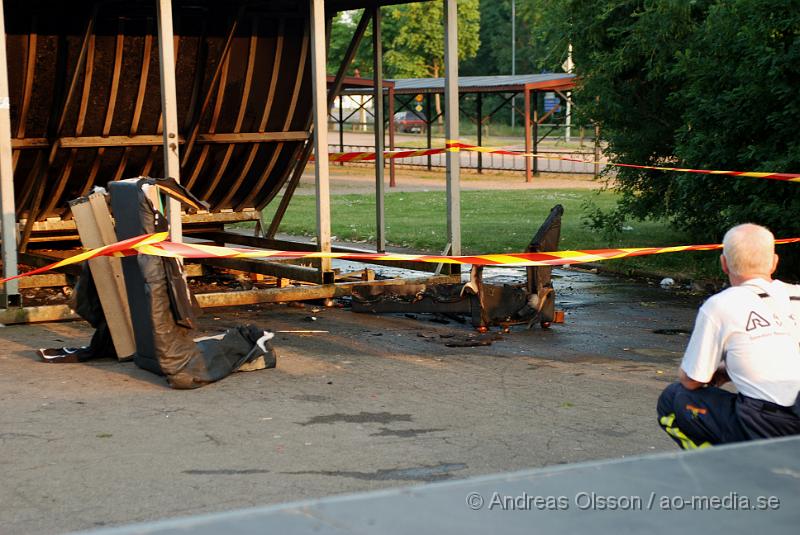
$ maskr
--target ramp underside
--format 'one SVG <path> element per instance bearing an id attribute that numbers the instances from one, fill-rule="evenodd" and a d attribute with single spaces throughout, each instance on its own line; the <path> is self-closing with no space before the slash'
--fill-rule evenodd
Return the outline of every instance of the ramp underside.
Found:
<path id="1" fill-rule="evenodd" d="M 139 175 L 163 176 L 162 129 L 156 2 L 30 2 L 6 2 L 6 18 L 15 193 L 18 218 L 42 219 L 68 216 L 67 201 L 88 193 L 96 185 Z M 310 43 L 306 2 L 217 2 L 198 0 L 174 2 L 173 13 L 182 181 L 197 196 L 209 202 L 212 211 L 261 208 L 271 200 L 285 182 L 309 131 L 311 114 Z"/>

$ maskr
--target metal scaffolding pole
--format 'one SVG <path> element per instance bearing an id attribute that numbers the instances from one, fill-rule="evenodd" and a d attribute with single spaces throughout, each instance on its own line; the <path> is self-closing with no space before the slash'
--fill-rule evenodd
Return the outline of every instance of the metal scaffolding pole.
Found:
<path id="1" fill-rule="evenodd" d="M 394 121 L 395 109 L 395 99 L 394 88 L 393 85 L 388 88 L 388 110 L 389 148 L 390 152 L 395 150 L 395 125 Z M 396 168 L 394 159 L 389 159 L 390 183 L 390 188 L 396 187 Z"/>
<path id="2" fill-rule="evenodd" d="M 340 95 L 337 97 L 339 102 L 338 120 L 339 134 L 339 138 L 340 152 L 344 153 L 344 122 L 343 113 L 344 97 Z M 344 165 L 344 162 L 341 162 L 341 165 Z"/>
<path id="3" fill-rule="evenodd" d="M 178 125 L 176 87 L 175 72 L 174 39 L 172 12 L 172 0 L 158 0 L 158 33 L 161 101 L 163 120 L 164 176 L 172 178 L 180 183 L 180 167 Z M 182 241 L 181 205 L 179 201 L 169 198 L 167 204 L 167 216 L 170 227 L 170 237 L 172 241 Z"/>
<path id="4" fill-rule="evenodd" d="M 539 151 L 539 125 L 540 121 L 538 111 L 539 93 L 534 91 L 533 96 L 534 100 L 532 104 L 532 110 L 533 116 L 531 121 L 532 123 L 532 138 L 533 144 L 532 148 L 534 155 L 532 161 L 532 170 L 533 176 L 539 177 L 538 160 L 537 155 Z"/>
<path id="5" fill-rule="evenodd" d="M 326 72 L 326 33 L 324 0 L 309 0 L 310 14 L 311 55 L 313 97 L 313 113 L 316 198 L 317 226 L 317 243 L 319 251 L 331 252 L 329 167 L 328 148 L 328 131 L 327 127 L 328 107 Z M 321 259 L 321 282 L 327 282 L 327 273 L 331 273 L 331 259 Z"/>
<path id="6" fill-rule="evenodd" d="M 530 116 L 531 110 L 531 92 L 527 85 L 524 89 L 524 127 L 525 149 L 526 154 L 530 154 L 532 150 L 532 145 L 531 138 L 532 134 L 531 129 L 531 120 Z M 525 178 L 526 182 L 532 182 L 532 156 L 525 156 Z"/>
<path id="7" fill-rule="evenodd" d="M 482 93 L 478 92 L 476 95 L 477 135 L 477 144 L 480 148 L 482 145 L 482 130 L 483 122 L 482 99 Z M 477 157 L 478 165 L 477 163 L 478 174 L 482 173 L 483 167 L 482 153 L 478 151 Z"/>
<path id="8" fill-rule="evenodd" d="M 431 97 L 431 93 L 427 93 L 424 95 L 425 105 L 426 127 L 426 146 L 429 151 L 432 147 L 432 127 L 434 123 L 432 114 Z M 427 170 L 432 171 L 432 155 L 427 155 Z"/>
<path id="9" fill-rule="evenodd" d="M 13 175 L 10 121 L 10 106 L 4 18 L 4 8 L 0 2 L 0 209 L 2 213 L 2 246 L 3 278 L 16 276 L 18 272 L 17 257 L 17 237 Z M 14 280 L 6 283 L 0 287 L 0 308 L 6 308 L 20 305 L 20 297 L 18 293 L 18 282 Z"/>
<path id="10" fill-rule="evenodd" d="M 385 252 L 385 200 L 384 171 L 385 159 L 383 154 L 385 146 L 384 102 L 383 91 L 383 64 L 381 38 L 381 22 L 380 5 L 376 5 L 373 9 L 372 23 L 373 27 L 373 76 L 374 88 L 373 99 L 374 117 L 375 161 L 376 209 L 376 251 Z"/>
<path id="11" fill-rule="evenodd" d="M 444 0 L 445 34 L 445 86 L 446 140 L 454 142 L 459 140 L 459 91 L 458 58 L 457 11 L 457 0 Z M 446 175 L 447 219 L 448 239 L 451 246 L 451 255 L 461 255 L 460 187 L 460 153 L 456 151 L 447 151 L 446 156 Z"/>

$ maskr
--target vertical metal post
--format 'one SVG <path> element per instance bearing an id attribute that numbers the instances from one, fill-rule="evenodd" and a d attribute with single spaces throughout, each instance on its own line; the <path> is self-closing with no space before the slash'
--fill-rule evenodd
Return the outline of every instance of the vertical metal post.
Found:
<path id="1" fill-rule="evenodd" d="M 571 103 L 571 92 L 566 92 L 566 101 L 565 124 L 565 142 L 569 143 L 571 139 L 571 122 L 572 116 Z"/>
<path id="2" fill-rule="evenodd" d="M 432 117 L 431 94 L 427 92 L 424 97 L 425 99 L 426 131 L 427 145 L 427 149 L 432 149 L 432 126 L 434 122 Z M 427 155 L 427 170 L 432 171 L 432 155 Z"/>
<path id="3" fill-rule="evenodd" d="M 341 95 L 338 97 L 339 105 L 338 123 L 339 127 L 339 136 L 340 152 L 344 153 L 344 125 L 343 112 L 344 96 Z M 340 165 L 343 166 L 345 162 L 340 162 Z"/>
<path id="4" fill-rule="evenodd" d="M 446 142 L 457 142 L 459 138 L 459 86 L 458 63 L 457 0 L 444 0 L 445 34 L 445 115 Z M 460 186 L 460 152 L 449 150 L 446 154 L 446 184 L 448 232 L 448 237 L 453 255 L 461 255 Z"/>
<path id="5" fill-rule="evenodd" d="M 511 70 L 511 75 L 516 76 L 516 4 L 515 0 L 512 0 L 511 9 L 511 18 L 512 22 L 511 35 L 511 49 L 512 53 Z M 511 123 L 512 131 L 515 125 L 516 105 L 516 94 L 513 94 L 511 101 Z"/>
<path id="6" fill-rule="evenodd" d="M 318 251 L 331 252 L 329 167 L 327 119 L 328 113 L 326 70 L 326 40 L 325 11 L 324 0 L 309 0 L 310 16 L 311 53 L 313 103 L 313 124 L 315 167 L 317 234 Z M 326 273 L 331 272 L 331 259 L 321 259 L 321 281 L 326 283 Z"/>
<path id="7" fill-rule="evenodd" d="M 534 155 L 532 161 L 533 167 L 532 171 L 534 176 L 539 176 L 538 163 L 538 159 L 536 155 L 538 151 L 539 138 L 538 134 L 539 130 L 539 116 L 538 114 L 539 92 L 532 92 L 533 101 L 532 106 L 533 116 L 531 120 L 532 124 L 532 137 L 533 145 L 532 147 Z M 531 98 L 529 94 L 529 99 Z"/>
<path id="8" fill-rule="evenodd" d="M 385 199 L 384 182 L 384 168 L 385 162 L 383 153 L 385 148 L 384 141 L 385 140 L 383 94 L 383 71 L 380 4 L 373 8 L 373 15 L 372 19 L 373 29 L 373 80 L 374 84 L 373 103 L 374 111 L 375 167 L 376 205 L 376 251 L 385 252 L 385 212 L 384 203 Z"/>
<path id="9" fill-rule="evenodd" d="M 597 179 L 600 173 L 600 162 L 599 164 L 600 156 L 600 128 L 599 123 L 595 123 L 594 128 L 594 178 Z"/>
<path id="10" fill-rule="evenodd" d="M 389 151 L 395 151 L 395 125 L 394 121 L 395 109 L 395 98 L 393 85 L 390 85 L 388 89 L 388 113 L 389 143 Z M 394 158 L 389 160 L 390 180 L 389 186 L 392 188 L 396 187 L 396 175 L 395 162 Z"/>
<path id="11" fill-rule="evenodd" d="M 572 113 L 572 92 L 566 92 L 565 135 L 565 140 L 568 144 L 571 139 Z M 568 43 L 568 56 L 564 66 L 565 72 L 572 73 L 574 69 L 574 65 L 572 59 L 572 44 Z"/>
<path id="12" fill-rule="evenodd" d="M 525 153 L 530 154 L 532 151 L 531 135 L 530 106 L 530 91 L 526 86 L 524 89 L 524 125 Z M 529 156 L 525 156 L 525 179 L 528 183 L 532 181 L 532 158 Z"/>
<path id="13" fill-rule="evenodd" d="M 482 145 L 482 128 L 483 124 L 482 103 L 482 93 L 478 92 L 476 95 L 476 103 L 477 125 L 477 144 L 480 148 Z M 477 164 L 478 174 L 482 173 L 483 168 L 482 163 L 482 153 L 478 151 L 477 158 Z"/>
<path id="14" fill-rule="evenodd" d="M 2 219 L 2 246 L 3 278 L 16 276 L 18 272 L 17 255 L 17 234 L 13 174 L 11 137 L 10 118 L 10 103 L 7 64 L 4 13 L 3 3 L 0 1 L 0 208 Z M 6 283 L 0 289 L 0 308 L 6 308 L 21 305 L 18 293 L 18 282 L 14 280 Z"/>
<path id="15" fill-rule="evenodd" d="M 163 121 L 164 176 L 180 181 L 180 166 L 175 71 L 175 62 L 173 36 L 172 0 L 158 0 L 158 33 L 161 101 Z M 170 227 L 170 237 L 172 241 L 182 242 L 181 204 L 176 200 L 169 198 L 167 202 L 167 216 Z"/>

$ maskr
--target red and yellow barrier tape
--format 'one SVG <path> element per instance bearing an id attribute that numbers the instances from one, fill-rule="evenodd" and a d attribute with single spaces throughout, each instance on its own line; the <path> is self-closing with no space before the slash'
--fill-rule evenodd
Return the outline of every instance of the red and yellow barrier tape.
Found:
<path id="1" fill-rule="evenodd" d="M 384 151 L 384 159 L 399 159 L 439 154 L 447 152 L 448 148 L 434 148 L 430 149 L 408 150 L 396 150 Z M 345 152 L 343 153 L 329 153 L 328 157 L 330 162 L 351 162 L 372 161 L 376 160 L 377 152 Z M 454 150 L 458 150 L 454 146 Z"/>
<path id="2" fill-rule="evenodd" d="M 547 153 L 529 153 L 498 148 L 472 145 L 456 141 L 447 141 L 445 148 L 419 149 L 421 150 L 384 151 L 384 159 L 400 159 L 454 152 L 462 150 L 518 157 L 535 157 L 541 159 L 557 160 L 588 164 L 594 164 L 641 169 L 699 174 L 734 176 L 768 179 L 795 182 L 800 182 L 800 173 L 788 173 L 720 170 L 705 170 L 699 169 L 641 165 L 587 160 L 552 155 Z M 329 162 L 358 162 L 375 161 L 377 152 L 345 152 L 343 153 L 329 153 Z"/>
<path id="3" fill-rule="evenodd" d="M 517 253 L 452 256 L 385 253 L 369 253 L 303 252 L 225 247 L 188 243 L 178 243 L 167 241 L 168 233 L 157 233 L 133 238 L 96 249 L 86 251 L 44 267 L 9 278 L 0 280 L 0 284 L 16 278 L 40 273 L 100 256 L 128 256 L 142 254 L 167 257 L 197 259 L 206 258 L 296 259 L 301 258 L 325 258 L 355 260 L 367 262 L 377 260 L 395 260 L 436 263 L 515 267 L 542 266 L 557 266 L 649 255 L 689 251 L 707 251 L 720 249 L 722 244 L 688 245 L 665 247 L 646 247 L 588 250 L 559 251 L 540 253 Z M 775 244 L 800 243 L 800 238 L 776 239 Z"/>
<path id="4" fill-rule="evenodd" d="M 719 170 L 705 170 L 697 169 L 629 164 L 578 159 L 551 155 L 546 153 L 528 153 L 489 147 L 481 147 L 455 142 L 449 142 L 446 146 L 462 150 L 497 154 L 522 157 L 534 157 L 542 159 L 548 159 L 575 162 L 589 164 L 597 164 L 621 167 L 700 174 L 738 176 L 797 182 L 800 182 L 800 173 L 786 173 L 764 172 Z"/>

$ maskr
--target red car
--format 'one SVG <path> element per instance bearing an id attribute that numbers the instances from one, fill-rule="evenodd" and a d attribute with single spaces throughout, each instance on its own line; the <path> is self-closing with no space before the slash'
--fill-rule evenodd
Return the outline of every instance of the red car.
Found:
<path id="1" fill-rule="evenodd" d="M 402 111 L 394 114 L 394 122 L 395 128 L 401 132 L 420 133 L 425 132 L 427 125 L 424 114 L 420 112 Z"/>

